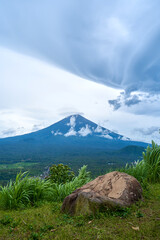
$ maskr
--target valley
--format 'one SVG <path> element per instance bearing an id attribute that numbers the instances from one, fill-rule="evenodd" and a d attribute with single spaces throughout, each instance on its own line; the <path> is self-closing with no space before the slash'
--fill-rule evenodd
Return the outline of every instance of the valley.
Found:
<path id="1" fill-rule="evenodd" d="M 123 167 L 128 163 L 132 163 L 138 159 L 141 160 L 142 156 L 142 153 L 147 145 L 147 143 L 131 141 L 130 139 L 115 133 L 98 125 L 79 115 L 72 115 L 44 129 L 24 135 L 0 139 L 0 183 L 4 185 L 11 179 L 14 179 L 16 175 L 19 171 L 28 171 L 32 176 L 36 176 L 40 175 L 53 164 L 63 163 L 70 166 L 76 173 L 81 166 L 87 165 L 93 176 L 97 176 L 106 172 L 111 169 L 117 169 Z"/>

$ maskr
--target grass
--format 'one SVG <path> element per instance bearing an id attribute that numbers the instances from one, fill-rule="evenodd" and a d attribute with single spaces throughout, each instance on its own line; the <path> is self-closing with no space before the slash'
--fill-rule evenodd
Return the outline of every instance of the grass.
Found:
<path id="1" fill-rule="evenodd" d="M 131 166 L 127 166 L 120 170 L 135 176 L 142 184 L 144 192 L 144 201 L 141 200 L 130 208 L 123 208 L 112 211 L 110 210 L 103 212 L 101 212 L 94 216 L 82 216 L 72 217 L 66 214 L 62 214 L 60 209 L 64 198 L 77 188 L 90 181 L 90 174 L 86 170 L 86 166 L 84 166 L 79 170 L 79 174 L 70 182 L 64 184 L 60 184 L 53 183 L 49 180 L 42 180 L 39 178 L 31 178 L 25 173 L 19 173 L 13 183 L 12 181 L 5 187 L 1 187 L 0 196 L 0 239 L 26 239 L 30 240 L 51 239 L 61 239 L 65 240 L 90 239 L 95 240 L 99 239 L 114 240 L 134 239 L 155 240 L 159 239 L 160 233 L 160 147 L 153 142 L 152 143 L 152 147 L 148 147 L 143 154 L 143 160 Z"/>
<path id="2" fill-rule="evenodd" d="M 0 239 L 13 239 L 17 240 L 22 239 L 34 240 L 43 239 L 71 240 L 76 239 L 76 240 L 80 239 L 95 240 L 99 239 L 104 240 L 118 240 L 131 239 L 158 240 L 160 235 L 160 210 L 159 206 L 160 202 L 160 184 L 150 184 L 150 193 L 147 199 L 134 205 L 130 208 L 122 211 L 102 213 L 96 216 L 90 216 L 82 217 L 84 216 L 73 217 L 61 213 L 60 209 L 62 203 L 46 203 L 38 207 L 34 207 L 25 209 L 24 210 L 0 211 Z"/>
<path id="3" fill-rule="evenodd" d="M 133 176 L 138 179 L 141 183 L 153 183 L 160 182 L 160 146 L 159 146 L 152 141 L 152 146 L 150 147 L 149 145 L 143 154 L 143 159 L 142 161 L 138 161 L 131 165 L 129 165 L 127 164 L 125 168 L 120 169 L 120 171 L 128 173 L 128 174 Z"/>
<path id="4" fill-rule="evenodd" d="M 26 162 L 22 162 L 21 160 L 21 162 L 10 164 L 0 164 L 0 170 L 5 169 L 21 169 L 32 166 L 36 165 L 39 163 Z"/>
<path id="5" fill-rule="evenodd" d="M 52 181 L 48 180 L 43 180 L 39 178 L 37 178 L 29 177 L 26 172 L 17 174 L 16 179 L 15 181 L 10 180 L 10 181 L 7 186 L 1 187 L 0 188 L 0 208 L 3 209 L 13 209 L 24 208 L 28 206 L 34 206 L 44 201 L 53 201 L 57 202 L 62 201 L 65 197 L 71 193 L 76 189 L 80 187 L 86 183 L 91 180 L 90 177 L 90 173 L 86 171 L 87 167 L 88 166 L 83 166 L 79 171 L 79 173 L 77 177 L 76 177 L 70 182 L 63 184 L 52 183 Z"/>
<path id="6" fill-rule="evenodd" d="M 27 174 L 25 173 L 18 173 L 16 179 L 14 182 L 10 181 L 10 182 L 7 186 L 3 187 L 1 187 L 0 196 L 0 208 L 5 209 L 15 209 L 25 207 L 29 205 L 32 206 L 38 203 L 39 201 L 48 200 L 52 197 L 52 190 L 51 185 L 49 181 L 42 180 L 38 178 L 29 178 Z"/>

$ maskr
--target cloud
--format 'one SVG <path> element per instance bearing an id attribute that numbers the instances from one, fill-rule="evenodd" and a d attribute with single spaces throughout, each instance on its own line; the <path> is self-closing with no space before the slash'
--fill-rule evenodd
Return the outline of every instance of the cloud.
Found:
<path id="1" fill-rule="evenodd" d="M 95 1 L 91 0 L 86 1 L 64 0 L 57 1 L 55 0 L 44 0 L 26 1 L 17 0 L 13 1 L 7 0 L 1 1 L 0 16 L 0 44 L 26 54 L 42 59 L 58 66 L 84 78 L 101 83 L 116 88 L 123 89 L 128 93 L 135 91 L 139 91 L 151 93 L 160 93 L 160 47 L 159 42 L 160 34 L 159 1 L 141 0 L 142 1 L 134 0 L 117 0 L 113 2 L 106 0 Z"/>
<path id="2" fill-rule="evenodd" d="M 160 127 L 159 125 L 159 127 L 155 126 L 151 126 L 153 127 L 149 127 L 148 129 L 140 128 L 136 128 L 134 129 L 135 131 L 147 136 L 151 135 L 155 133 L 159 133 Z"/>
<path id="3" fill-rule="evenodd" d="M 70 122 L 66 124 L 68 125 L 66 126 L 71 126 L 69 127 L 74 128 L 76 125 L 76 117 L 75 116 L 71 116 L 70 118 Z"/>
<path id="4" fill-rule="evenodd" d="M 63 135 L 66 137 L 72 136 L 76 136 L 77 134 L 77 133 L 74 129 L 72 126 L 67 133 Z"/>
<path id="5" fill-rule="evenodd" d="M 119 97 L 118 99 L 110 100 L 108 100 L 108 103 L 112 106 L 114 110 L 118 110 L 121 106 L 121 103 Z"/>
<path id="6" fill-rule="evenodd" d="M 58 130 L 56 132 L 52 131 L 51 130 L 51 134 L 55 135 L 53 136 L 62 135 L 62 133 Z"/>
<path id="7" fill-rule="evenodd" d="M 159 106 L 160 94 L 156 94 L 150 93 L 151 94 L 140 92 L 135 92 L 127 94 L 122 92 L 116 99 L 108 100 L 109 105 L 116 111 L 116 110 L 121 109 L 121 111 L 130 112 L 131 112 L 137 115 L 149 115 L 160 116 L 160 110 Z"/>
<path id="8" fill-rule="evenodd" d="M 95 128 L 94 132 L 99 133 L 103 132 L 103 131 L 102 127 L 98 125 L 96 129 Z"/>
<path id="9" fill-rule="evenodd" d="M 93 133 L 92 132 L 89 127 L 88 124 L 84 127 L 83 127 L 78 131 L 79 135 L 82 135 L 80 136 L 84 137 L 88 135 Z"/>
<path id="10" fill-rule="evenodd" d="M 124 141 L 128 141 L 131 140 L 127 137 L 124 136 L 120 139 Z"/>
<path id="11" fill-rule="evenodd" d="M 108 139 L 113 139 L 113 137 L 107 134 L 102 135 L 100 136 Z"/>
<path id="12" fill-rule="evenodd" d="M 0 63 L 1 69 L 0 86 L 0 137 L 1 131 L 13 128 L 25 127 L 21 133 L 33 131 L 33 125 L 40 124 L 45 127 L 50 125 L 66 116 L 76 113 L 83 112 L 85 117 L 99 123 L 104 122 L 105 127 L 118 130 L 121 134 L 143 140 L 145 136 L 132 132 L 135 127 L 146 128 L 159 125 L 160 110 L 159 106 L 160 96 L 160 47 L 159 43 L 160 35 L 159 1 L 143 0 L 115 0 L 114 3 L 108 0 L 84 0 L 80 1 L 70 0 L 48 0 L 20 1 L 0 0 Z M 3 110 L 12 112 L 2 114 Z M 155 136 L 148 136 L 147 141 Z M 109 104 L 116 110 L 112 111 Z M 123 94 L 119 93 L 123 90 Z"/>
<path id="13" fill-rule="evenodd" d="M 35 131 L 41 130 L 39 129 L 43 128 L 43 125 L 41 124 L 34 124 L 32 129 L 33 133 Z"/>
<path id="14" fill-rule="evenodd" d="M 16 134 L 16 130 L 14 129 L 9 129 L 8 130 L 4 130 L 0 133 L 5 137 L 6 136 L 14 136 Z"/>
<path id="15" fill-rule="evenodd" d="M 129 107 L 136 104 L 140 103 L 141 101 L 137 95 L 132 95 L 134 96 L 129 97 L 131 98 L 125 99 L 125 105 Z"/>

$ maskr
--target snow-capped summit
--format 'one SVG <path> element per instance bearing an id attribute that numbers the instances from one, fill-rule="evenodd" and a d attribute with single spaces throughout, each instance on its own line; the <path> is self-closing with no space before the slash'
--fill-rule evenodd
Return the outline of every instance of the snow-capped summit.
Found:
<path id="1" fill-rule="evenodd" d="M 61 135 L 68 137 L 75 136 L 80 137 L 95 136 L 104 138 L 109 139 L 114 139 L 121 140 L 125 139 L 125 141 L 130 139 L 123 136 L 115 133 L 103 127 L 102 127 L 87 119 L 78 114 L 76 115 L 72 115 L 56 123 L 51 126 L 50 127 L 51 134 L 54 136 Z"/>
<path id="2" fill-rule="evenodd" d="M 95 151 L 97 155 L 101 152 L 105 152 L 109 150 L 117 150 L 130 145 L 146 147 L 148 145 L 145 143 L 132 141 L 128 138 L 113 132 L 77 114 L 78 115 L 72 115 L 63 119 L 60 121 L 46 128 L 30 133 L 24 135 L 6 138 L 0 139 L 0 150 L 3 150 L 2 153 L 4 152 L 4 147 L 8 157 L 10 151 L 10 156 L 14 156 L 13 151 L 21 159 L 24 154 L 28 156 L 28 158 L 35 156 L 39 158 L 42 155 L 48 156 L 48 160 L 49 159 L 60 154 L 61 152 L 64 153 L 64 157 L 69 156 L 76 153 L 77 154 L 84 152 L 87 155 L 85 156 L 92 155 Z"/>

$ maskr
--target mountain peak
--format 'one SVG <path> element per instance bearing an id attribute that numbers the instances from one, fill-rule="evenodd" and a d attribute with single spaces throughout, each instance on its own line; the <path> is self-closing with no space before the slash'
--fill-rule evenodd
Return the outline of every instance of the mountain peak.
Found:
<path id="1" fill-rule="evenodd" d="M 121 135 L 115 133 L 103 127 L 102 127 L 95 123 L 87 119 L 79 114 L 74 114 L 65 118 L 49 127 L 52 135 L 54 136 L 75 137 L 88 137 L 92 136 L 96 137 L 100 137 L 112 140 L 112 139 L 117 140 L 130 140 L 129 138 L 125 138 Z"/>

